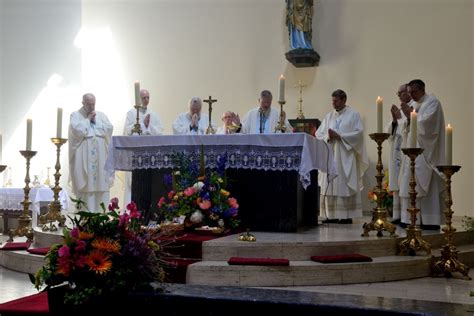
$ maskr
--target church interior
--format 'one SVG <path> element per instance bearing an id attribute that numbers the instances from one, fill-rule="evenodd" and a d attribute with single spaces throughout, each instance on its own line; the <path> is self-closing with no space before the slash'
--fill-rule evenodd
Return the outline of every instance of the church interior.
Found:
<path id="1" fill-rule="evenodd" d="M 253 295 L 256 301 L 279 303 L 298 313 L 343 311 L 359 315 L 419 314 L 430 315 L 472 315 L 474 311 L 474 285 L 469 267 L 474 266 L 474 200 L 469 197 L 473 192 L 474 166 L 473 123 L 474 117 L 474 0 L 313 0 L 102 0 L 0 0 L 0 168 L 0 236 L 0 315 L 21 314 L 53 314 L 46 308 L 12 309 L 10 303 L 39 293 L 28 277 L 43 266 L 46 253 L 34 254 L 23 248 L 7 250 L 8 242 L 29 243 L 41 250 L 63 241 L 63 231 L 41 226 L 52 208 L 70 229 L 75 208 L 73 183 L 70 118 L 82 108 L 85 94 L 94 93 L 95 111 L 105 114 L 113 128 L 112 139 L 107 145 L 107 165 L 98 167 L 113 178 L 108 196 L 124 200 L 131 185 L 131 196 L 138 199 L 138 210 L 148 202 L 147 213 L 169 202 L 163 194 L 163 173 L 149 166 L 160 163 L 168 167 L 166 149 L 183 144 L 197 149 L 193 162 L 206 163 L 219 169 L 219 149 L 226 148 L 229 179 L 240 179 L 242 186 L 229 181 L 230 193 L 238 198 L 229 201 L 230 209 L 240 203 L 241 226 L 227 235 L 199 234 L 192 241 L 176 236 L 177 247 L 195 246 L 173 262 L 179 267 L 174 271 L 175 293 L 203 297 L 242 298 L 241 306 L 247 306 L 244 299 Z M 314 132 L 267 136 L 260 141 L 257 135 L 187 135 L 190 141 L 173 135 L 175 118 L 187 111 L 192 97 L 202 98 L 202 112 L 212 117 L 212 123 L 220 127 L 224 113 L 233 112 L 243 121 L 247 112 L 259 106 L 265 89 L 273 93 L 272 109 L 284 109 L 289 123 L 305 118 L 322 122 L 333 109 L 334 92 L 340 89 L 347 93 L 347 106 L 360 114 L 368 165 L 360 181 L 361 216 L 350 217 L 350 222 L 331 221 L 318 205 L 329 190 L 317 191 L 317 171 L 331 175 L 332 158 L 337 156 Z M 449 131 L 443 128 L 434 134 L 446 136 L 451 163 L 443 163 L 438 172 L 449 189 L 444 193 L 441 229 L 427 229 L 414 220 L 403 227 L 392 223 L 387 207 L 373 197 L 387 179 L 391 147 L 381 127 L 392 123 L 391 105 L 400 106 L 398 88 L 418 78 L 426 84 L 426 93 L 439 99 Z M 149 109 L 160 116 L 163 136 L 143 136 L 135 145 L 124 131 L 127 115 L 141 99 L 140 87 L 149 93 Z M 289 5 L 311 6 L 309 29 L 300 32 L 313 47 L 296 47 L 288 20 Z M 258 147 L 262 141 L 281 158 L 262 160 L 272 172 L 271 178 L 258 160 L 252 161 L 260 170 L 248 169 L 244 151 Z M 414 163 L 420 152 L 405 150 L 407 175 L 415 175 Z M 311 58 L 298 62 L 287 55 L 311 51 Z M 291 227 L 283 225 L 282 213 L 294 211 Z M 307 164 L 309 186 L 303 180 L 301 166 Z M 405 197 L 416 216 L 415 196 Z M 291 153 L 302 165 L 290 169 Z M 174 190 L 179 173 L 173 172 L 170 181 Z M 25 161 L 30 190 L 25 190 Z M 411 211 L 402 209 L 408 221 L 413 220 Z M 208 207 L 200 199 L 198 205 L 205 211 Z M 302 211 L 299 203 L 304 200 L 307 207 Z M 23 222 L 24 206 L 29 219 Z M 435 150 L 428 145 L 424 153 Z M 136 210 L 128 208 L 131 218 Z M 223 195 L 229 195 L 222 184 Z"/>

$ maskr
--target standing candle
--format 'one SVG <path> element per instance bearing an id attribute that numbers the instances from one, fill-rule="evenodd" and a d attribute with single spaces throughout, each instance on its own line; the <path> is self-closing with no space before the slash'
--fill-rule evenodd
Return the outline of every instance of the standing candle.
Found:
<path id="1" fill-rule="evenodd" d="M 452 165 L 452 143 L 453 129 L 449 123 L 446 127 L 446 150 L 445 155 L 446 165 Z"/>
<path id="2" fill-rule="evenodd" d="M 32 145 L 32 119 L 27 119 L 27 131 L 26 146 L 26 150 L 27 150 L 31 151 Z"/>
<path id="3" fill-rule="evenodd" d="M 284 100 L 285 102 L 285 78 L 282 74 L 279 79 L 279 101 L 283 102 Z"/>
<path id="4" fill-rule="evenodd" d="M 409 142 L 410 148 L 416 148 L 417 146 L 417 113 L 413 110 L 410 115 L 410 144 Z"/>
<path id="5" fill-rule="evenodd" d="M 57 138 L 61 138 L 62 134 L 62 119 L 63 109 L 61 108 L 57 108 L 57 132 L 56 136 Z"/>
<path id="6" fill-rule="evenodd" d="M 140 84 L 137 80 L 135 83 L 135 104 L 136 106 L 140 106 L 141 105 L 140 90 Z"/>
<path id="7" fill-rule="evenodd" d="M 376 100 L 376 105 L 377 123 L 377 133 L 382 133 L 383 129 L 382 125 L 383 123 L 383 97 L 382 99 L 379 95 Z"/>

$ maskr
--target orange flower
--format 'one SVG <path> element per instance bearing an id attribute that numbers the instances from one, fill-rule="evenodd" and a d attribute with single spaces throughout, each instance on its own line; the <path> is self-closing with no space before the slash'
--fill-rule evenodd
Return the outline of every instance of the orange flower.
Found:
<path id="1" fill-rule="evenodd" d="M 226 197 L 230 195 L 230 192 L 226 190 L 222 189 L 220 191 L 223 196 Z"/>
<path id="2" fill-rule="evenodd" d="M 97 274 L 104 274 L 111 270 L 112 264 L 112 263 L 109 256 L 103 252 L 98 250 L 95 250 L 90 253 L 90 255 L 86 257 L 86 263 L 90 268 L 90 270 L 95 272 Z"/>
<path id="3" fill-rule="evenodd" d="M 105 252 L 112 253 L 119 253 L 121 247 L 118 241 L 109 239 L 110 238 L 97 238 L 92 242 L 92 246 L 98 250 L 101 250 Z"/>
<path id="4" fill-rule="evenodd" d="M 79 239 L 84 240 L 92 239 L 95 236 L 93 235 L 95 234 L 91 233 L 80 231 L 79 234 Z"/>

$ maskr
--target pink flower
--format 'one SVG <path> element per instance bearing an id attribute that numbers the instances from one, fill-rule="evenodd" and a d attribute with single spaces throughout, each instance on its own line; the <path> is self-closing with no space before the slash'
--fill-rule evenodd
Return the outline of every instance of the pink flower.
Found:
<path id="1" fill-rule="evenodd" d="M 211 201 L 207 200 L 203 200 L 202 202 L 198 202 L 199 207 L 203 210 L 206 210 L 210 208 L 211 206 Z"/>
<path id="2" fill-rule="evenodd" d="M 59 257 L 69 257 L 70 255 L 70 250 L 68 246 L 67 245 L 63 245 L 60 249 L 59 247 L 58 253 Z"/>
<path id="3" fill-rule="evenodd" d="M 86 256 L 82 255 L 78 256 L 74 259 L 74 265 L 79 268 L 83 268 L 85 266 L 86 260 Z"/>
<path id="4" fill-rule="evenodd" d="M 165 198 L 163 197 L 161 197 L 158 203 L 158 208 L 162 208 L 164 201 L 165 203 Z"/>
<path id="5" fill-rule="evenodd" d="M 175 193 L 173 190 L 168 193 L 168 198 L 171 199 L 172 199 Z"/>
<path id="6" fill-rule="evenodd" d="M 109 211 L 113 211 L 117 209 L 119 209 L 119 204 L 118 206 L 119 201 L 118 198 L 115 197 L 111 199 L 109 204 L 108 207 Z"/>
<path id="7" fill-rule="evenodd" d="M 236 208 L 236 210 L 239 206 L 236 199 L 234 198 L 228 198 L 228 202 L 229 204 L 232 208 Z"/>
<path id="8" fill-rule="evenodd" d="M 76 243 L 75 251 L 77 252 L 81 252 L 85 251 L 86 247 L 86 242 L 82 240 L 78 240 Z"/>
<path id="9" fill-rule="evenodd" d="M 132 201 L 132 202 L 127 205 L 127 210 L 131 211 L 130 212 L 130 217 L 133 218 L 139 218 L 141 217 L 141 213 L 138 211 L 136 203 Z"/>
<path id="10" fill-rule="evenodd" d="M 184 194 L 187 198 L 188 197 L 192 195 L 196 192 L 196 189 L 193 187 L 189 187 L 184 190 Z"/>
<path id="11" fill-rule="evenodd" d="M 126 213 L 125 213 L 119 216 L 119 226 L 125 226 L 127 222 L 128 223 L 130 216 Z"/>
<path id="12" fill-rule="evenodd" d="M 70 235 L 71 237 L 76 239 L 79 238 L 79 229 L 76 227 L 75 227 L 70 231 Z"/>

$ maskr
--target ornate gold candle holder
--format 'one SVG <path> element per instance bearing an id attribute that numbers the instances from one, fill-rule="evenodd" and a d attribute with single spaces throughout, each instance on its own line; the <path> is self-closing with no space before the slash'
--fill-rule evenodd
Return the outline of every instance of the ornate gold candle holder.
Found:
<path id="1" fill-rule="evenodd" d="M 29 214 L 29 208 L 31 204 L 29 198 L 30 186 L 29 188 L 30 178 L 29 174 L 30 166 L 30 160 L 36 155 L 37 151 L 25 150 L 24 151 L 20 151 L 21 155 L 26 158 L 26 171 L 24 193 L 24 201 L 20 203 L 23 205 L 23 211 L 22 215 L 18 218 L 18 228 L 9 230 L 9 237 L 8 241 L 13 241 L 13 236 L 23 236 L 27 237 L 28 242 L 33 242 L 33 231 L 31 227 L 31 217 Z"/>
<path id="2" fill-rule="evenodd" d="M 55 166 L 56 172 L 54 175 L 55 179 L 55 185 L 52 189 L 54 193 L 53 201 L 49 205 L 49 209 L 47 214 L 41 215 L 39 221 L 41 225 L 43 231 L 56 231 L 59 229 L 53 223 L 58 220 L 60 228 L 64 226 L 66 220 L 65 216 L 61 214 L 61 204 L 59 200 L 59 194 L 62 189 L 59 184 L 59 182 L 61 175 L 60 171 L 61 167 L 60 162 L 60 150 L 61 146 L 67 142 L 67 139 L 59 138 L 51 138 L 51 140 L 56 147 L 56 162 Z"/>
<path id="3" fill-rule="evenodd" d="M 136 124 L 135 122 L 133 129 L 132 127 L 131 133 L 132 135 L 135 134 L 141 135 L 142 133 L 141 124 L 140 126 L 139 117 L 139 109 L 142 107 L 139 105 L 135 105 L 134 107 L 136 110 Z"/>
<path id="4" fill-rule="evenodd" d="M 277 102 L 280 104 L 280 118 L 278 123 L 276 127 L 275 128 L 275 132 L 279 132 L 284 133 L 286 132 L 286 128 L 285 121 L 283 117 L 283 105 L 287 102 L 285 101 L 281 101 L 281 100 Z"/>
<path id="5" fill-rule="evenodd" d="M 456 229 L 452 227 L 452 219 L 453 213 L 452 208 L 451 179 L 452 175 L 460 170 L 461 166 L 457 165 L 448 165 L 446 166 L 437 166 L 437 169 L 446 176 L 446 188 L 447 192 L 445 200 L 446 206 L 444 213 L 446 220 L 446 224 L 442 229 L 445 234 L 446 243 L 441 250 L 441 258 L 432 264 L 432 272 L 434 276 L 440 276 L 451 277 L 453 272 L 459 272 L 466 278 L 470 280 L 471 279 L 468 274 L 470 268 L 459 261 L 458 256 L 459 251 L 456 248 L 453 242 L 453 236 L 456 231 Z"/>
<path id="6" fill-rule="evenodd" d="M 420 212 L 420 209 L 416 207 L 416 197 L 417 195 L 416 188 L 415 165 L 416 167 L 415 159 L 423 152 L 423 148 L 402 148 L 402 152 L 410 158 L 411 174 L 409 185 L 410 187 L 410 192 L 409 192 L 411 203 L 411 207 L 407 209 L 411 216 L 411 224 L 406 228 L 407 233 L 407 237 L 400 242 L 400 250 L 402 254 L 406 254 L 415 255 L 417 250 L 426 250 L 427 255 L 431 254 L 431 245 L 422 238 L 422 231 L 419 225 L 416 224 L 417 217 L 416 213 Z"/>
<path id="7" fill-rule="evenodd" d="M 374 192 L 377 198 L 377 206 L 373 209 L 372 214 L 372 221 L 369 223 L 365 223 L 363 226 L 364 231 L 361 236 L 365 237 L 369 236 L 369 232 L 373 230 L 377 232 L 377 237 L 383 237 L 383 231 L 388 231 L 391 237 L 398 237 L 395 233 L 396 227 L 391 223 L 387 219 L 388 213 L 386 209 L 382 204 L 383 199 L 387 193 L 383 188 L 382 183 L 384 177 L 382 159 L 381 157 L 382 153 L 382 144 L 385 140 L 389 138 L 390 134 L 386 133 L 373 133 L 369 134 L 370 138 L 377 143 L 378 155 L 378 161 L 376 166 L 377 174 L 376 173 L 377 184 Z"/>
<path id="8" fill-rule="evenodd" d="M 239 241 L 252 242 L 256 242 L 256 237 L 252 234 L 250 233 L 250 229 L 246 229 L 248 230 L 246 232 L 241 234 L 238 238 Z"/>

